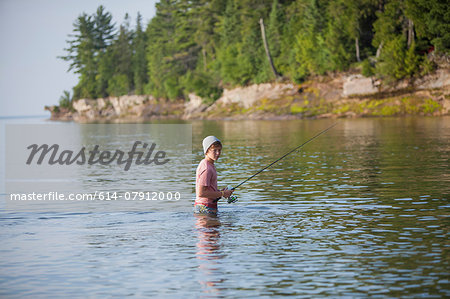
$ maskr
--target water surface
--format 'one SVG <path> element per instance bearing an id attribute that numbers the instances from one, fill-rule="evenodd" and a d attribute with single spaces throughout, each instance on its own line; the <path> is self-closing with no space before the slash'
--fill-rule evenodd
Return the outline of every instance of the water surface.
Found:
<path id="1" fill-rule="evenodd" d="M 450 117 L 438 118 L 405 118 L 340 120 L 336 127 L 249 181 L 236 191 L 239 201 L 234 204 L 220 203 L 218 217 L 194 216 L 191 211 L 193 198 L 184 198 L 173 211 L 164 209 L 112 212 L 25 212 L 0 210 L 0 296 L 10 298 L 154 296 L 161 297 L 270 297 L 278 295 L 294 295 L 305 298 L 331 296 L 363 297 L 367 296 L 396 297 L 450 297 L 449 278 L 449 261 Z M 235 185 L 333 123 L 332 119 L 291 121 L 193 121 L 193 168 L 202 159 L 201 140 L 205 135 L 217 135 L 224 143 L 223 153 L 216 166 L 219 173 L 219 186 Z"/>

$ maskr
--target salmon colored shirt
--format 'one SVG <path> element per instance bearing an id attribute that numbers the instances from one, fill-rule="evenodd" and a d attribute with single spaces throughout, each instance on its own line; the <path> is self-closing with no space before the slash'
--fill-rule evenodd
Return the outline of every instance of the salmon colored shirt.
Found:
<path id="1" fill-rule="evenodd" d="M 213 163 L 209 162 L 204 158 L 199 164 L 196 171 L 196 197 L 195 204 L 202 204 L 211 208 L 217 209 L 217 200 L 198 196 L 200 188 L 200 186 L 206 186 L 208 190 L 215 191 L 219 191 L 217 187 L 217 173 L 215 167 Z"/>

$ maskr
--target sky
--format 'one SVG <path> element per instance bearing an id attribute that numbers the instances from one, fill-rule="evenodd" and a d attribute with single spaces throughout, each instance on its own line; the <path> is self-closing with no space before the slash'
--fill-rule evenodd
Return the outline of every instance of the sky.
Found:
<path id="1" fill-rule="evenodd" d="M 156 0 L 13 0 L 0 0 L 0 116 L 17 116 L 48 115 L 43 106 L 57 104 L 64 90 L 72 92 L 72 88 L 77 82 L 77 75 L 72 72 L 67 72 L 70 63 L 56 57 L 66 55 L 67 41 L 74 28 L 72 23 L 84 12 L 90 15 L 95 13 L 98 6 L 103 5 L 112 15 L 117 27 L 121 24 L 127 12 L 131 18 L 130 23 L 134 26 L 137 13 L 141 12 L 144 27 L 155 14 L 155 6 Z"/>

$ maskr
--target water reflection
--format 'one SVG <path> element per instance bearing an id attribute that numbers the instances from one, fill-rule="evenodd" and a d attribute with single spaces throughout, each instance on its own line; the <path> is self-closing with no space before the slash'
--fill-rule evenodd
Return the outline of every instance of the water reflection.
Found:
<path id="1" fill-rule="evenodd" d="M 88 297 L 207 297 L 255 298 L 288 295 L 305 298 L 326 297 L 362 298 L 371 297 L 426 297 L 449 298 L 449 255 L 450 117 L 444 118 L 349 119 L 340 121 L 339 125 L 245 184 L 234 193 L 240 198 L 236 204 L 219 203 L 220 217 L 194 216 L 191 211 L 192 199 L 161 203 L 161 208 L 152 202 L 131 213 L 89 213 L 43 214 L 4 212 L 0 216 L 0 297 Z M 217 164 L 220 187 L 238 183 L 328 126 L 330 120 L 302 120 L 281 122 L 248 121 L 236 122 L 219 122 L 201 121 L 193 123 L 193 171 L 203 155 L 200 141 L 207 135 L 216 135 L 224 141 L 223 155 Z M 87 172 L 76 179 L 106 186 L 125 179 L 131 187 L 146 190 L 153 184 L 147 172 L 129 172 L 126 177 L 113 172 L 105 177 Z M 114 148 L 119 132 L 93 131 L 93 142 Z M 178 186 L 179 176 L 167 177 L 166 186 Z M 134 134 L 120 134 L 126 140 L 141 139 Z M 194 171 L 187 182 L 192 190 L 195 179 Z M 102 134 L 111 141 L 101 143 Z"/>
<path id="2" fill-rule="evenodd" d="M 225 256 L 221 253 L 220 242 L 220 231 L 221 223 L 218 216 L 208 215 L 203 215 L 195 214 L 196 220 L 195 226 L 197 231 L 198 241 L 196 245 L 197 248 L 196 257 L 199 261 L 200 283 L 202 291 L 205 295 L 220 295 L 220 284 L 225 281 L 221 272 L 219 260 Z"/>

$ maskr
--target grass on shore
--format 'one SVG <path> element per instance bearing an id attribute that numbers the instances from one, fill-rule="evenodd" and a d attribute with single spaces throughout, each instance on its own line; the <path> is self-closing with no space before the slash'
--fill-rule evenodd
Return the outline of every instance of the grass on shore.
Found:
<path id="1" fill-rule="evenodd" d="M 249 108 L 243 108 L 239 103 L 233 103 L 225 106 L 217 105 L 216 108 L 208 113 L 207 117 L 228 117 L 259 114 L 260 115 L 268 114 L 271 115 L 295 115 L 301 117 L 315 117 L 323 115 L 342 117 L 367 116 L 373 116 L 377 117 L 384 116 L 415 115 L 432 115 L 438 112 L 442 109 L 442 105 L 430 98 L 410 95 L 401 97 L 391 97 L 382 99 L 366 98 L 361 99 L 355 98 L 351 98 L 341 99 L 337 101 L 327 101 L 321 98 L 305 99 L 300 100 L 293 97 L 287 97 L 275 100 L 269 99 L 264 99 L 260 101 L 255 105 Z"/>

